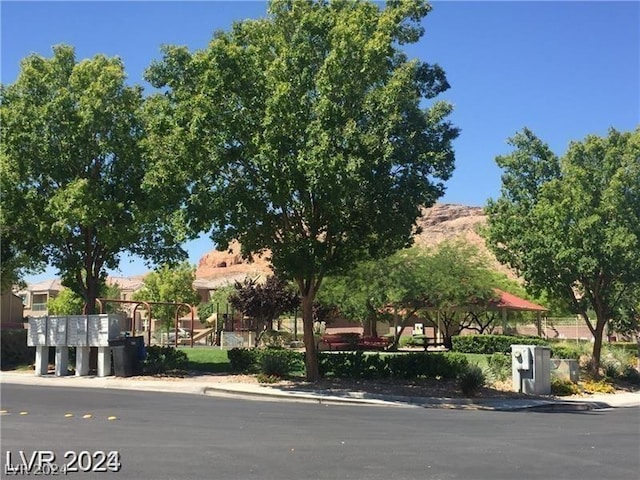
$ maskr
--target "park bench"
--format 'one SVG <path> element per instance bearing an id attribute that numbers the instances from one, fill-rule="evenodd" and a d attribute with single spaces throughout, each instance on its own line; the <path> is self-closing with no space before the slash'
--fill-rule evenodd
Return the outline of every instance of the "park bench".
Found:
<path id="1" fill-rule="evenodd" d="M 326 334 L 321 337 L 319 344 L 320 350 L 356 350 L 359 334 L 346 334 L 338 333 L 336 334 Z M 323 343 L 328 348 L 322 348 Z"/>
<path id="2" fill-rule="evenodd" d="M 363 337 L 359 334 L 355 333 L 337 333 L 335 334 L 326 334 L 321 337 L 319 345 L 320 349 L 339 351 L 340 350 L 383 350 L 387 348 L 390 342 L 388 338 L 371 336 Z M 323 343 L 326 348 L 322 348 Z"/>
<path id="3" fill-rule="evenodd" d="M 390 342 L 390 338 L 386 337 L 379 337 L 369 336 L 367 337 L 363 337 L 358 340 L 358 348 L 365 350 L 385 350 L 389 346 Z"/>

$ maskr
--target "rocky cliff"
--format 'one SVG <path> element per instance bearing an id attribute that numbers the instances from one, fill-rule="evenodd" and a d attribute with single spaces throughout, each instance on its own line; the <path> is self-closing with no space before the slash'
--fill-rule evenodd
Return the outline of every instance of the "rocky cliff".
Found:
<path id="1" fill-rule="evenodd" d="M 477 207 L 454 204 L 437 204 L 432 207 L 424 210 L 422 217 L 417 222 L 422 231 L 415 237 L 415 244 L 429 247 L 433 247 L 446 240 L 461 240 L 476 246 L 481 254 L 486 257 L 492 268 L 505 274 L 512 279 L 517 279 L 517 275 L 505 266 L 499 263 L 494 256 L 488 249 L 484 240 L 477 231 L 487 224 L 487 217 L 482 207 Z"/>
<path id="2" fill-rule="evenodd" d="M 422 231 L 415 239 L 415 244 L 429 247 L 434 246 L 445 240 L 461 239 L 478 247 L 481 253 L 487 256 L 492 266 L 513 278 L 516 276 L 497 261 L 487 248 L 483 239 L 478 233 L 477 229 L 486 224 L 487 218 L 482 208 L 455 204 L 437 204 L 432 207 L 424 210 L 422 217 L 417 221 Z M 269 263 L 262 257 L 256 257 L 253 262 L 248 262 L 242 259 L 239 252 L 239 244 L 231 244 L 229 251 L 221 251 L 213 250 L 201 258 L 196 273 L 197 278 L 210 279 L 226 277 L 235 278 L 240 274 L 245 273 L 252 276 L 270 274 Z"/>
<path id="3" fill-rule="evenodd" d="M 196 272 L 196 278 L 201 279 L 222 279 L 220 278 L 238 279 L 244 274 L 251 277 L 255 277 L 267 275 L 271 273 L 269 262 L 266 261 L 263 256 L 255 256 L 252 262 L 243 259 L 240 253 L 240 245 L 236 242 L 229 244 L 229 249 L 223 251 L 213 250 L 204 255 L 200 260 Z"/>

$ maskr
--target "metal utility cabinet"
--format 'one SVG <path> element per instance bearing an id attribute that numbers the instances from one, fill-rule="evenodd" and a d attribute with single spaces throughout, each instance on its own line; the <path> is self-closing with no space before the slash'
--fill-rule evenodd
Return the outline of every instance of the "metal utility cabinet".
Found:
<path id="1" fill-rule="evenodd" d="M 550 379 L 551 375 L 550 348 L 546 346 L 528 345 L 511 345 L 512 369 L 512 376 L 513 390 L 521 393 L 541 395 L 547 395 L 551 393 Z"/>

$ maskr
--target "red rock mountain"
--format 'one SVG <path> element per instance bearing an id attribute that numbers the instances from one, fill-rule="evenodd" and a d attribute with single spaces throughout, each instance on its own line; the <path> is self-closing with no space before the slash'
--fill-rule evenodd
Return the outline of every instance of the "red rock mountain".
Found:
<path id="1" fill-rule="evenodd" d="M 482 207 L 477 207 L 454 204 L 437 204 L 425 210 L 417 222 L 423 231 L 415 238 L 415 245 L 434 246 L 445 240 L 461 239 L 476 246 L 482 254 L 487 256 L 492 267 L 507 274 L 512 278 L 517 278 L 509 269 L 499 263 L 488 250 L 482 237 L 478 234 L 477 229 L 486 224 L 487 218 Z M 224 251 L 212 250 L 201 258 L 195 276 L 200 279 L 236 279 L 244 274 L 254 277 L 267 275 L 271 273 L 269 263 L 262 257 L 256 257 L 253 262 L 244 261 L 239 252 L 239 245 L 235 243 L 230 246 L 230 250 Z"/>

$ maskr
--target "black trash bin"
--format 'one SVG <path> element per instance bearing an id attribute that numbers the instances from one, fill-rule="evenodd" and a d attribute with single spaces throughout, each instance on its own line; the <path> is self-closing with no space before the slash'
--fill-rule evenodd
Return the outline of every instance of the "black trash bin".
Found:
<path id="1" fill-rule="evenodd" d="M 122 377 L 129 377 L 134 375 L 138 375 L 142 373 L 142 363 L 140 357 L 141 347 L 144 351 L 144 337 L 124 337 L 109 341 L 112 352 L 114 371 L 115 376 Z M 142 347 L 139 346 L 141 342 Z"/>
<path id="2" fill-rule="evenodd" d="M 143 365 L 146 358 L 146 349 L 144 341 L 144 336 L 135 336 L 137 337 L 132 337 L 135 341 L 135 356 L 136 360 L 134 368 L 134 373 L 137 375 L 143 375 Z"/>

